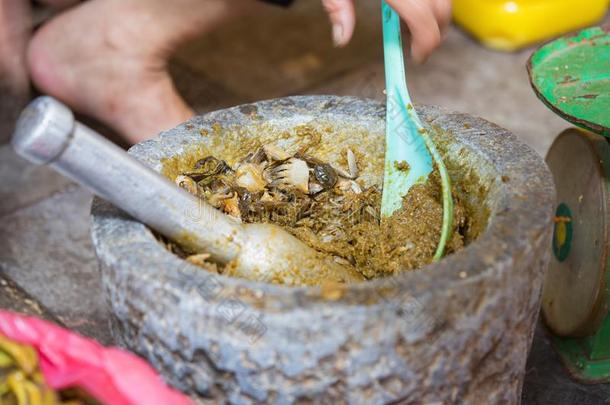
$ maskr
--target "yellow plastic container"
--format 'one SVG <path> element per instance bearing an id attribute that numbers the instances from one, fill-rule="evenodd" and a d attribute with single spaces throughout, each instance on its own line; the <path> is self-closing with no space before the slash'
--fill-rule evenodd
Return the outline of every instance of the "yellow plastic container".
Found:
<path id="1" fill-rule="evenodd" d="M 549 39 L 554 37 L 595 23 L 603 17 L 608 8 L 609 0 L 453 0 L 453 15 L 456 22 L 484 44 L 490 48 L 506 51 L 512 51 L 533 43 Z"/>

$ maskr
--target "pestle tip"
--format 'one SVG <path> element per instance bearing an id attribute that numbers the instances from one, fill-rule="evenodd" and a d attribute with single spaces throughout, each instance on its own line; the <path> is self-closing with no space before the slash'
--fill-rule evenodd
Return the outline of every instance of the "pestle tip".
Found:
<path id="1" fill-rule="evenodd" d="M 32 101 L 21 114 L 17 122 L 16 127 L 11 139 L 12 146 L 18 154 L 33 163 L 38 164 L 46 164 L 57 158 L 68 145 L 75 123 L 74 116 L 70 109 L 60 102 L 51 97 L 41 96 Z"/>

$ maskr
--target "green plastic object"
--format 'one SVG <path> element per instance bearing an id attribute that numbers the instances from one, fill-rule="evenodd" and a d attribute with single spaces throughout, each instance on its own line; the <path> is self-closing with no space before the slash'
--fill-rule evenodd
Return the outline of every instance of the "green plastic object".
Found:
<path id="1" fill-rule="evenodd" d="M 534 52 L 528 62 L 528 70 L 533 89 L 541 100 L 556 113 L 577 126 L 605 136 L 610 136 L 610 27 L 592 27 L 558 39 L 544 45 Z"/>
<path id="2" fill-rule="evenodd" d="M 598 329 L 591 336 L 573 338 L 556 336 L 552 336 L 552 343 L 555 349 L 559 354 L 564 364 L 570 373 L 576 379 L 588 383 L 605 383 L 610 382 L 610 311 L 601 323 Z M 606 267 L 605 280 L 604 279 L 606 288 L 610 288 L 610 259 L 608 259 Z M 610 190 L 610 177 L 607 178 L 607 189 Z M 606 175 L 610 175 L 608 168 L 610 166 L 606 165 Z"/>
<path id="3" fill-rule="evenodd" d="M 552 341 L 554 347 L 559 354 L 564 364 L 572 376 L 578 380 L 589 383 L 603 383 L 610 382 L 610 252 L 607 241 L 596 241 L 606 246 L 606 256 L 599 259 L 603 261 L 599 265 L 605 267 L 605 270 L 600 293 L 606 298 L 602 300 L 600 311 L 605 311 L 606 315 L 592 334 L 582 337 L 571 337 L 553 336 Z M 599 204 L 605 204 L 610 208 L 610 149 L 606 146 L 597 153 L 594 164 L 600 168 L 604 181 L 603 187 L 605 191 L 606 201 L 600 201 Z M 602 215 L 596 220 L 607 224 Z M 607 93 L 610 92 L 610 82 L 606 89 L 601 89 Z M 605 139 L 593 134 L 588 134 L 592 137 L 596 137 L 601 140 Z M 573 216 L 572 220 L 578 220 L 578 216 Z M 578 237 L 578 235 L 570 235 L 570 237 Z"/>
<path id="4" fill-rule="evenodd" d="M 594 335 L 582 338 L 568 338 L 553 336 L 552 341 L 555 350 L 560 354 L 562 361 L 572 376 L 578 380 L 589 383 L 605 383 L 610 381 L 610 315 L 608 315 Z"/>
<path id="5" fill-rule="evenodd" d="M 383 39 L 387 103 L 386 118 L 386 144 L 384 178 L 381 212 L 382 217 L 388 217 L 401 207 L 403 197 L 414 184 L 426 181 L 433 169 L 433 163 L 437 166 L 440 174 L 443 198 L 443 225 L 434 260 L 438 260 L 443 256 L 446 243 L 452 231 L 453 207 L 450 179 L 441 157 L 428 133 L 413 107 L 407 87 L 401 36 L 399 16 L 386 2 L 382 0 Z"/>

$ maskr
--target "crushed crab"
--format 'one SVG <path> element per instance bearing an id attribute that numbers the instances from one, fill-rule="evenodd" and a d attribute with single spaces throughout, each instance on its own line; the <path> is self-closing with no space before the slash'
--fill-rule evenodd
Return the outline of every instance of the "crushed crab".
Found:
<path id="1" fill-rule="evenodd" d="M 268 145 L 264 145 L 262 149 L 269 160 L 276 161 L 283 161 L 287 160 L 292 157 L 292 156 L 283 150 L 271 144 L 266 144 Z"/>
<path id="2" fill-rule="evenodd" d="M 323 191 L 324 189 L 325 188 L 321 185 L 315 182 L 310 182 L 309 185 L 309 194 L 310 194 L 314 195 Z"/>
<path id="3" fill-rule="evenodd" d="M 343 211 L 361 204 L 364 198 L 356 197 L 364 192 L 356 178 L 358 173 L 355 154 L 349 149 L 346 150 L 347 171 L 338 166 L 321 160 L 307 153 L 307 147 L 300 147 L 296 153 L 291 154 L 273 144 L 267 144 L 248 154 L 232 167 L 228 163 L 213 156 L 207 156 L 196 161 L 190 172 L 183 173 L 176 177 L 175 182 L 190 193 L 204 198 L 209 204 L 235 218 L 248 221 L 273 221 L 285 225 L 306 224 L 311 215 L 311 209 L 318 210 L 322 203 L 330 208 Z M 341 229 L 335 224 L 318 225 L 312 222 L 309 226 L 326 229 L 324 239 L 334 239 Z M 316 136 L 306 136 L 309 146 L 319 141 Z M 370 211 L 374 211 L 373 207 L 368 207 Z"/>
<path id="4" fill-rule="evenodd" d="M 352 179 L 356 179 L 358 176 L 358 169 L 356 159 L 356 157 L 354 153 L 351 149 L 347 149 L 347 158 L 348 168 L 351 180 Z"/>
<path id="5" fill-rule="evenodd" d="M 339 175 L 344 178 L 353 180 L 357 178 L 359 174 L 355 155 L 351 149 L 347 149 L 346 155 L 346 159 L 348 167 L 346 170 L 338 166 L 334 168 Z"/>
<path id="6" fill-rule="evenodd" d="M 322 149 L 315 147 L 321 140 L 320 134 L 306 126 L 297 128 L 298 145 L 290 144 L 291 154 L 275 144 L 269 143 L 249 152 L 236 161 L 231 158 L 231 164 L 214 156 L 204 157 L 173 179 L 180 187 L 206 201 L 215 208 L 244 223 L 272 223 L 280 226 L 315 250 L 328 254 L 348 265 L 354 265 L 367 279 L 421 266 L 428 263 L 434 253 L 443 214 L 437 183 L 423 184 L 412 188 L 405 197 L 404 210 L 399 210 L 392 220 L 380 218 L 381 190 L 378 186 L 365 186 L 356 152 L 349 148 L 337 151 L 338 161 L 326 161 L 316 156 L 316 151 L 327 152 L 333 149 Z M 454 251 L 463 245 L 462 232 L 469 227 L 464 210 L 457 201 L 454 210 L 454 232 L 448 251 Z M 185 251 L 182 257 L 213 272 L 224 270 L 211 264 L 207 255 L 190 255 Z"/>
<path id="7" fill-rule="evenodd" d="M 190 177 L 185 175 L 180 175 L 176 177 L 175 182 L 177 185 L 191 194 L 196 195 L 198 195 L 198 186 L 196 182 Z"/>
<path id="8" fill-rule="evenodd" d="M 260 165 L 249 163 L 245 164 L 241 165 L 237 169 L 235 175 L 236 179 L 236 183 L 239 187 L 243 187 L 250 192 L 261 192 L 265 190 L 267 183 L 263 176 L 263 171 Z"/>
<path id="9" fill-rule="evenodd" d="M 290 158 L 285 162 L 273 168 L 271 172 L 273 179 L 272 184 L 278 186 L 285 185 L 283 186 L 293 187 L 305 193 L 309 193 L 309 167 L 305 161 L 297 158 Z"/>
<path id="10" fill-rule="evenodd" d="M 313 172 L 314 176 L 317 182 L 325 189 L 330 189 L 334 187 L 338 180 L 338 176 L 336 172 L 329 163 L 325 163 L 314 165 Z"/>
<path id="11" fill-rule="evenodd" d="M 241 212 L 239 206 L 239 196 L 235 191 L 231 196 L 220 201 L 220 207 L 222 211 L 231 216 L 237 219 L 241 219 Z"/>
<path id="12" fill-rule="evenodd" d="M 341 179 L 337 185 L 338 189 L 345 193 L 349 193 L 360 194 L 362 193 L 362 189 L 359 184 L 355 181 L 353 180 Z"/>

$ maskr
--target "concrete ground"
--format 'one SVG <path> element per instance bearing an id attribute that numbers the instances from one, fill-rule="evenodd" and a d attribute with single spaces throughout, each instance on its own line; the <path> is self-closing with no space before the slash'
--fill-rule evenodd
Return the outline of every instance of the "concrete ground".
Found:
<path id="1" fill-rule="evenodd" d="M 270 7 L 191 44 L 180 51 L 172 65 L 172 72 L 182 93 L 201 113 L 240 103 L 292 94 L 338 94 L 383 99 L 383 71 L 377 2 L 358 1 L 359 24 L 352 44 L 343 50 L 333 49 L 330 40 L 330 31 L 318 1 L 300 1 L 290 11 Z M 46 168 L 35 167 L 18 158 L 6 143 L 9 134 L 5 131 L 0 137 L 0 244 L 0 308 L 8 308 L 46 317 L 106 343 L 113 343 L 108 330 L 108 313 L 102 297 L 99 277 L 89 235 L 89 217 L 90 193 Z M 480 116 L 511 130 L 541 155 L 545 154 L 554 137 L 569 125 L 546 109 L 530 89 L 525 64 L 532 48 L 515 53 L 497 53 L 483 48 L 458 29 L 451 28 L 441 49 L 423 66 L 407 65 L 408 80 L 413 99 L 419 103 L 435 104 Z M 538 328 L 525 379 L 523 403 L 605 403 L 610 397 L 609 386 L 584 386 L 570 380 L 550 348 L 543 329 Z"/>

